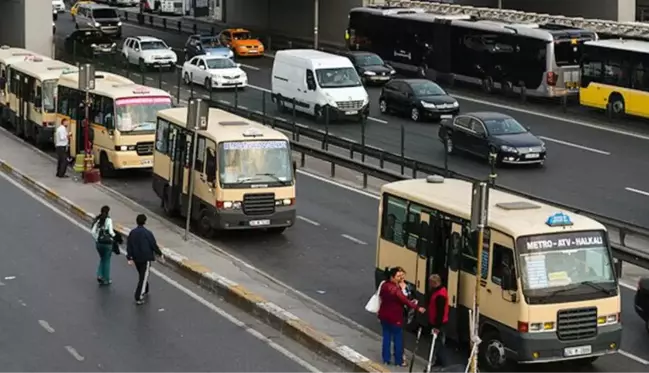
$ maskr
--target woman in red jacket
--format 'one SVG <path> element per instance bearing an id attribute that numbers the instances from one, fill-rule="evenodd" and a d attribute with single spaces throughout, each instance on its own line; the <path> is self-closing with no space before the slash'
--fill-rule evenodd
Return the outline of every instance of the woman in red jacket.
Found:
<path id="1" fill-rule="evenodd" d="M 387 280 L 383 282 L 379 291 L 380 305 L 378 313 L 378 317 L 381 322 L 382 328 L 382 358 L 384 364 L 390 364 L 391 360 L 391 345 L 394 344 L 394 354 L 395 364 L 399 366 L 407 366 L 403 358 L 403 340 L 404 306 L 416 309 L 422 313 L 426 310 L 421 307 L 417 308 L 417 302 L 409 300 L 403 293 L 399 284 L 402 280 L 404 273 L 397 268 L 392 268 L 385 272 Z"/>

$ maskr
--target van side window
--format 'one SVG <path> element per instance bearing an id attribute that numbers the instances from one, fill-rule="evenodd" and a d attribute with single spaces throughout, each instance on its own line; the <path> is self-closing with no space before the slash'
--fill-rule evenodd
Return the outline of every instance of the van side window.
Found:
<path id="1" fill-rule="evenodd" d="M 315 77 L 313 71 L 309 69 L 309 70 L 306 71 L 306 84 L 309 89 L 314 89 L 316 88 L 316 84 Z"/>
<path id="2" fill-rule="evenodd" d="M 155 145 L 156 151 L 166 155 L 168 152 L 168 141 L 169 123 L 165 120 L 159 118 L 158 120 L 156 134 L 156 141 Z"/>
<path id="3" fill-rule="evenodd" d="M 196 153 L 195 166 L 194 170 L 201 172 L 201 174 L 204 170 L 204 166 L 206 146 L 206 141 L 205 137 L 199 137 L 198 140 L 198 148 Z"/>
<path id="4" fill-rule="evenodd" d="M 404 246 L 404 223 L 406 222 L 407 208 L 407 201 L 385 194 L 383 200 L 383 211 L 381 233 L 381 238 L 391 242 L 400 246 Z"/>

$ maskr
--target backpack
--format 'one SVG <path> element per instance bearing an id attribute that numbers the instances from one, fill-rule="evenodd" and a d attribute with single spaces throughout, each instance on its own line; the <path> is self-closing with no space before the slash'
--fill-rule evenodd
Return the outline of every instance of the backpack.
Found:
<path id="1" fill-rule="evenodd" d="M 100 244 L 112 244 L 113 242 L 113 238 L 105 227 L 105 223 L 104 221 L 104 226 L 98 228 L 97 242 Z"/>

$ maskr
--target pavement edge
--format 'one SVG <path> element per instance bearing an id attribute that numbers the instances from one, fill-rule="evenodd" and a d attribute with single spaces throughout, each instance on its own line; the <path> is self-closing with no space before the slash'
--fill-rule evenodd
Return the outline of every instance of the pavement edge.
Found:
<path id="1" fill-rule="evenodd" d="M 162 250 L 166 259 L 163 265 L 177 272 L 205 289 L 222 297 L 226 301 L 249 313 L 301 344 L 314 351 L 355 372 L 366 372 L 389 373 L 388 369 L 381 364 L 373 361 L 349 347 L 336 342 L 332 337 L 318 330 L 312 326 L 278 305 L 265 299 L 242 286 L 210 270 L 201 264 L 175 252 L 163 246 Z M 38 195 L 55 204 L 82 221 L 90 223 L 94 216 L 45 185 L 0 159 L 0 171 L 30 189 Z M 124 236 L 128 235 L 130 229 L 116 223 L 115 229 Z"/>

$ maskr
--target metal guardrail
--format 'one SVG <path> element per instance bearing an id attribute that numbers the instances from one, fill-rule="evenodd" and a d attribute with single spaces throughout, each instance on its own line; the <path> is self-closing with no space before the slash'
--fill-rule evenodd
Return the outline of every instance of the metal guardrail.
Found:
<path id="1" fill-rule="evenodd" d="M 205 34 L 216 35 L 224 29 L 239 25 L 228 25 L 224 23 L 217 23 L 216 21 L 206 20 L 181 16 L 166 16 L 144 12 L 139 20 L 140 13 L 136 11 L 130 10 L 118 9 L 117 11 L 123 21 L 131 23 L 137 23 L 147 26 L 175 32 L 183 34 Z M 297 38 L 295 37 L 253 28 L 248 28 L 254 35 L 262 40 L 267 50 L 276 50 L 298 48 L 313 48 L 313 40 L 308 38 Z M 343 43 L 338 44 L 319 41 L 319 45 L 318 49 L 330 52 L 337 53 L 345 47 Z"/>

